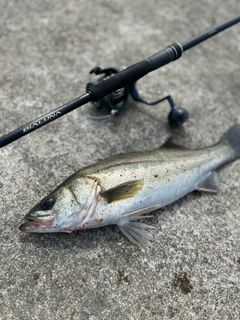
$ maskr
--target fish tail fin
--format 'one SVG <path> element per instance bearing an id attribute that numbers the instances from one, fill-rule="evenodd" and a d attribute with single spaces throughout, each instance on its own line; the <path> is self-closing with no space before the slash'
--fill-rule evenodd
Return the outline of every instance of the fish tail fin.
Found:
<path id="1" fill-rule="evenodd" d="M 228 143 L 233 149 L 235 153 L 235 159 L 240 158 L 240 124 L 235 124 L 226 132 L 220 140 L 220 142 Z"/>

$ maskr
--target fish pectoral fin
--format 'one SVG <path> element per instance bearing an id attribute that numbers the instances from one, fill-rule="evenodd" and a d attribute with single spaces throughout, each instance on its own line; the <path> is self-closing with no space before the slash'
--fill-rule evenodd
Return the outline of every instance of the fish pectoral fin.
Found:
<path id="1" fill-rule="evenodd" d="M 217 172 L 216 171 L 212 171 L 214 172 L 211 172 L 207 179 L 200 184 L 197 189 L 197 190 L 202 191 L 211 192 L 216 193 L 220 191 L 220 184 Z"/>
<path id="2" fill-rule="evenodd" d="M 151 246 L 151 242 L 150 242 L 153 238 L 153 236 L 145 230 L 150 228 L 154 229 L 154 228 L 144 223 L 143 223 L 136 221 L 142 218 L 144 218 L 140 216 L 137 216 L 132 219 L 130 218 L 125 218 L 125 217 L 120 219 L 117 224 L 125 236 L 134 244 L 138 245 L 140 248 L 147 249 Z"/>
<path id="3" fill-rule="evenodd" d="M 140 180 L 135 180 L 126 182 L 109 189 L 104 191 L 100 192 L 100 196 L 102 196 L 109 203 L 126 199 L 133 197 L 142 189 L 144 183 L 142 179 Z"/>

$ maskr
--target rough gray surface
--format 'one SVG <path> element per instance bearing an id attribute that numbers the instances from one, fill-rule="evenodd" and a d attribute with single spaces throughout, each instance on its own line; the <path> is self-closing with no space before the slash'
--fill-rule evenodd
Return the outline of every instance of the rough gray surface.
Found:
<path id="1" fill-rule="evenodd" d="M 223 191 L 216 195 L 194 193 L 156 213 L 150 222 L 155 228 L 153 246 L 149 252 L 143 253 L 128 241 L 115 226 L 69 234 L 30 235 L 21 233 L 18 228 L 28 210 L 54 187 L 78 168 L 117 153 L 150 149 L 161 145 L 171 133 L 176 141 L 190 147 L 201 147 L 215 143 L 228 127 L 240 120 L 240 24 L 189 51 L 179 60 L 143 78 L 138 85 L 140 92 L 148 99 L 155 99 L 170 93 L 178 104 L 187 108 L 190 113 L 190 120 L 182 127 L 170 133 L 166 120 L 169 109 L 167 103 L 151 108 L 130 101 L 121 115 L 113 122 L 96 122 L 87 118 L 80 109 L 73 112 L 0 150 L 1 233 L 0 270 L 1 281 L 0 294 L 0 319 L 13 319 L 182 319 L 240 319 L 240 245 L 239 241 L 240 231 L 240 161 L 235 162 L 224 167 L 219 173 Z M 239 0 L 200 1 L 145 1 L 141 0 L 103 1 L 71 0 L 33 1 L 2 0 L 0 6 L 0 108 L 1 114 L 0 135 L 6 133 L 84 92 L 85 84 L 92 78 L 87 75 L 90 69 L 98 65 L 102 67 L 128 65 L 147 57 L 174 41 L 181 42 L 239 13 L 240 9 Z"/>

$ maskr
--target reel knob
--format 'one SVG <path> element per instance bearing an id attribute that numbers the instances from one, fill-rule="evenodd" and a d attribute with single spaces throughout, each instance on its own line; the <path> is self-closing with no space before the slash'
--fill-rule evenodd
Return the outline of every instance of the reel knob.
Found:
<path id="1" fill-rule="evenodd" d="M 174 105 L 172 108 L 171 112 L 169 113 L 168 120 L 170 125 L 174 127 L 176 127 L 182 125 L 189 117 L 187 110 L 181 107 Z"/>

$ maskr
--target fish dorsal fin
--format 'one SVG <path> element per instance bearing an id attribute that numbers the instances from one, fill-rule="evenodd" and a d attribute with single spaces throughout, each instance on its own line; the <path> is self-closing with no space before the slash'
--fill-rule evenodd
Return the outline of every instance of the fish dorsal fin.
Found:
<path id="1" fill-rule="evenodd" d="M 162 148 L 174 149 L 185 150 L 189 150 L 189 149 L 181 145 L 179 145 L 173 142 L 173 138 L 171 137 L 169 137 L 161 147 Z"/>
<path id="2" fill-rule="evenodd" d="M 214 172 L 211 172 L 209 176 L 208 176 L 206 180 L 205 180 L 198 186 L 197 190 L 202 191 L 211 192 L 215 193 L 219 192 L 220 188 L 220 185 L 218 175 L 216 171 L 212 171 Z"/>
<path id="3" fill-rule="evenodd" d="M 126 199 L 130 198 L 136 195 L 142 188 L 144 183 L 142 179 L 138 180 L 136 180 L 125 182 L 121 184 L 107 190 L 100 192 L 100 195 L 109 203 Z"/>

